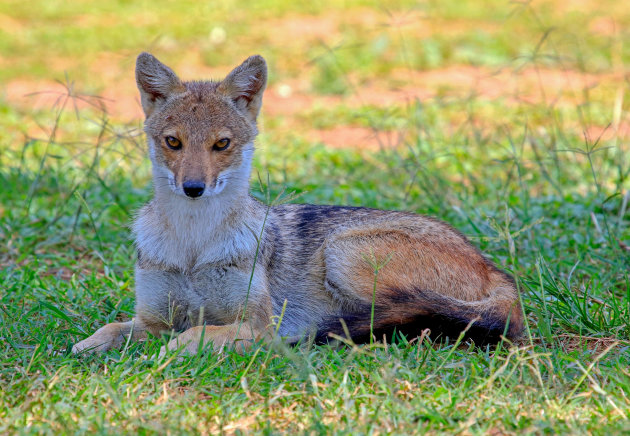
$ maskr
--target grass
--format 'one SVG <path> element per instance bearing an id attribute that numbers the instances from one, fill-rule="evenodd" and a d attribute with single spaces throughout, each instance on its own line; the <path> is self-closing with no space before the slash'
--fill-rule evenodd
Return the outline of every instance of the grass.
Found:
<path id="1" fill-rule="evenodd" d="M 621 434 L 630 432 L 630 254 L 628 128 L 627 45 L 624 30 L 630 15 L 616 2 L 571 8 L 570 4 L 483 2 L 402 2 L 386 10 L 360 0 L 330 5 L 266 1 L 247 11 L 226 0 L 214 9 L 171 2 L 147 11 L 134 3 L 2 3 L 4 26 L 0 55 L 13 61 L 0 75 L 7 82 L 6 97 L 0 103 L 0 329 L 0 433 L 335 433 L 532 433 Z M 254 170 L 270 183 L 252 190 L 260 197 L 295 191 L 300 201 L 408 210 L 440 217 L 461 230 L 492 259 L 516 276 L 528 318 L 528 334 L 520 343 L 482 349 L 455 340 L 433 344 L 424 336 L 368 345 L 286 347 L 262 344 L 246 355 L 205 353 L 180 360 L 158 358 L 162 337 L 97 356 L 74 357 L 69 348 L 105 323 L 133 316 L 133 267 L 135 255 L 128 226 L 136 209 L 151 196 L 150 171 L 139 120 L 109 106 L 106 114 L 92 93 L 108 90 L 114 80 L 123 100 L 135 53 L 150 48 L 176 68 L 191 65 L 223 71 L 263 46 L 270 61 L 272 76 Z M 319 131 L 338 133 L 349 125 L 394 141 L 397 147 L 331 147 L 317 137 Z M 63 69 L 72 80 L 42 106 L 11 97 L 10 86 L 17 80 L 33 84 L 64 78 Z M 452 71 L 479 72 L 482 83 L 506 87 L 498 97 L 485 87 L 430 79 Z M 374 98 L 409 83 L 434 93 L 418 99 L 401 99 L 382 105 Z M 271 113 L 277 86 L 290 84 L 294 94 L 280 105 L 302 97 L 310 104 L 290 111 Z M 227 30 L 224 42 L 209 37 L 216 26 Z M 551 84 L 551 69 L 572 84 Z M 333 19 L 335 26 L 322 35 L 316 27 Z M 618 30 L 599 29 L 613 15 Z M 296 21 L 305 34 L 287 34 Z M 518 89 L 506 89 L 511 76 L 517 78 Z M 575 79 L 581 74 L 593 76 L 587 84 Z M 97 61 L 100 57 L 115 60 L 110 67 Z"/>

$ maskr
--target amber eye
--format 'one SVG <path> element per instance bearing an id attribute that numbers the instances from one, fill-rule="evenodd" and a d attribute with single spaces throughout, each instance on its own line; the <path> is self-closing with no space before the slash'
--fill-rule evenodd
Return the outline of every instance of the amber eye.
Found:
<path id="1" fill-rule="evenodd" d="M 219 151 L 224 150 L 228 148 L 230 144 L 230 139 L 226 138 L 223 138 L 218 141 L 213 145 L 213 149 Z"/>
<path id="2" fill-rule="evenodd" d="M 181 141 L 176 138 L 171 136 L 166 136 L 165 139 L 166 145 L 170 148 L 174 150 L 178 150 L 181 149 L 182 143 L 181 145 Z"/>

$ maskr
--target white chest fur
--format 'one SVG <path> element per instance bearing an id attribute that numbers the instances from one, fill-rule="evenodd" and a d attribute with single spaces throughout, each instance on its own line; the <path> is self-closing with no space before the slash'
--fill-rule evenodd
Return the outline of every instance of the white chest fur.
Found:
<path id="1" fill-rule="evenodd" d="M 194 201 L 175 195 L 165 195 L 158 198 L 143 208 L 135 221 L 133 228 L 136 238 L 136 244 L 142 255 L 154 262 L 185 271 L 206 264 L 225 263 L 235 259 L 249 258 L 255 255 L 257 240 L 263 220 L 253 214 L 248 214 L 246 206 L 239 210 L 227 203 L 235 199 L 221 196 Z"/>
<path id="2" fill-rule="evenodd" d="M 184 329 L 201 322 L 222 324 L 234 322 L 238 308 L 242 308 L 249 297 L 257 301 L 265 288 L 264 274 L 259 265 L 251 275 L 263 218 L 257 215 L 248 196 L 239 202 L 231 198 L 232 207 L 219 196 L 200 201 L 189 200 L 170 194 L 159 196 L 141 210 L 134 224 L 137 246 L 142 258 L 136 269 L 136 314 L 151 326 L 161 324 L 163 328 Z"/>

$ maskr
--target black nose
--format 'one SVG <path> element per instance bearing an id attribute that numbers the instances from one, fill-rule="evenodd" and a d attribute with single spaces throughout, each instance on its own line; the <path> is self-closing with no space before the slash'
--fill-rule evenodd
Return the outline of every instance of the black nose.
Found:
<path id="1" fill-rule="evenodd" d="M 200 196 L 203 194 L 205 187 L 205 183 L 198 181 L 187 181 L 183 183 L 183 188 L 184 192 L 188 197 L 195 198 Z"/>

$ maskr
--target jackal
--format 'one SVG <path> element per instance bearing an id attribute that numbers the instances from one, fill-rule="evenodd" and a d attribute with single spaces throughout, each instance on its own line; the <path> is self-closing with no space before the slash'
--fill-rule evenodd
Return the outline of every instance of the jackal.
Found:
<path id="1" fill-rule="evenodd" d="M 251 56 L 221 81 L 181 81 L 173 71 L 146 52 L 137 57 L 136 78 L 146 119 L 145 129 L 153 172 L 154 198 L 140 210 L 133 226 L 138 256 L 135 269 L 136 316 L 132 321 L 108 324 L 74 346 L 73 351 L 104 351 L 128 341 L 168 331 L 180 334 L 166 346 L 194 352 L 202 342 L 212 342 L 215 350 L 238 341 L 244 345 L 276 335 L 292 339 L 311 336 L 320 342 L 335 334 L 358 340 L 395 329 L 413 334 L 428 326 L 436 334 L 456 336 L 472 322 L 468 335 L 478 342 L 497 341 L 504 332 L 509 339 L 520 336 L 524 319 L 513 279 L 486 259 L 464 236 L 442 221 L 412 213 L 355 207 L 285 204 L 269 207 L 249 195 L 249 182 L 259 113 L 267 79 L 267 66 L 262 56 Z M 375 261 L 382 263 L 375 280 Z M 272 325 L 282 313 L 281 324 Z"/>

